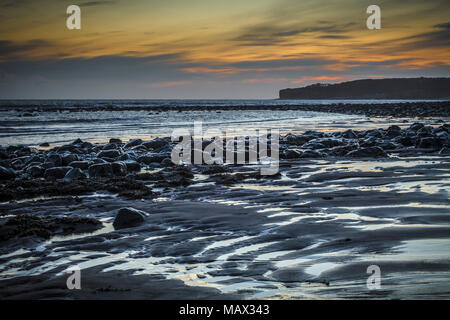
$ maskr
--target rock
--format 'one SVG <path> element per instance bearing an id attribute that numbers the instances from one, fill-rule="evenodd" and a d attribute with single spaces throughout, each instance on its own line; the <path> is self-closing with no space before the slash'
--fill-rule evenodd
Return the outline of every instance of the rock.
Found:
<path id="1" fill-rule="evenodd" d="M 71 143 L 73 145 L 78 145 L 83 144 L 83 141 L 79 138 L 78 138 Z"/>
<path id="2" fill-rule="evenodd" d="M 125 144 L 124 148 L 129 148 L 142 144 L 143 141 L 140 139 L 133 139 L 131 140 Z"/>
<path id="3" fill-rule="evenodd" d="M 171 159 L 172 158 L 165 158 L 161 163 L 162 166 L 165 167 L 169 167 L 174 166 L 174 164 Z"/>
<path id="4" fill-rule="evenodd" d="M 26 173 L 30 175 L 30 176 L 34 178 L 38 178 L 43 177 L 45 170 L 44 168 L 38 165 L 36 165 L 27 168 Z"/>
<path id="5" fill-rule="evenodd" d="M 41 147 L 48 147 L 51 145 L 47 142 L 45 142 L 38 145 Z"/>
<path id="6" fill-rule="evenodd" d="M 144 143 L 143 145 L 148 148 L 153 149 L 159 149 L 164 147 L 171 141 L 165 138 L 156 138 L 152 140 Z"/>
<path id="7" fill-rule="evenodd" d="M 84 179 L 88 177 L 86 175 L 81 169 L 77 168 L 73 168 L 69 170 L 64 177 L 64 180 L 68 180 L 69 181 L 73 180 Z"/>
<path id="8" fill-rule="evenodd" d="M 357 150 L 351 151 L 350 152 L 346 154 L 346 156 L 351 157 L 386 157 L 387 155 L 385 151 L 381 148 L 376 146 L 376 147 L 361 148 Z"/>
<path id="9" fill-rule="evenodd" d="M 443 148 L 439 151 L 440 156 L 441 155 L 450 155 L 450 149 L 446 147 L 445 147 Z"/>
<path id="10" fill-rule="evenodd" d="M 328 150 L 328 154 L 332 156 L 344 156 L 349 152 L 358 148 L 358 144 L 348 144 L 350 145 L 341 146 L 337 146 L 332 148 Z"/>
<path id="11" fill-rule="evenodd" d="M 126 160 L 122 162 L 124 162 L 126 166 L 128 171 L 133 172 L 137 172 L 141 171 L 141 165 L 137 162 L 133 160 Z"/>
<path id="12" fill-rule="evenodd" d="M 417 133 L 418 130 L 423 128 L 424 126 L 423 124 L 419 123 L 415 123 L 411 125 L 408 129 L 414 131 L 416 131 Z"/>
<path id="13" fill-rule="evenodd" d="M 432 137 L 424 137 L 426 138 L 421 138 L 418 144 L 418 147 L 421 148 L 430 148 L 436 150 L 441 148 L 442 147 L 442 143 L 440 139 Z"/>
<path id="14" fill-rule="evenodd" d="M 317 144 L 322 145 L 326 148 L 331 148 L 337 146 L 343 145 L 345 143 L 341 140 L 343 139 L 329 138 L 319 138 L 308 141 L 310 142 L 306 145 L 312 145 Z M 311 149 L 322 149 L 320 148 L 312 147 Z"/>
<path id="15" fill-rule="evenodd" d="M 115 143 L 110 143 L 106 144 L 106 145 L 102 147 L 102 150 L 113 150 L 118 149 L 118 145 Z"/>
<path id="16" fill-rule="evenodd" d="M 151 154 L 152 153 L 139 157 L 137 161 L 141 163 L 143 163 L 149 165 L 152 163 L 161 163 L 165 158 L 170 157 L 170 154 L 166 153 L 155 153 Z"/>
<path id="17" fill-rule="evenodd" d="M 112 166 L 112 170 L 114 174 L 114 175 L 121 176 L 125 176 L 127 172 L 127 167 L 125 163 L 123 162 L 114 162 L 110 165 Z"/>
<path id="18" fill-rule="evenodd" d="M 100 163 L 92 165 L 88 168 L 88 172 L 90 177 L 110 177 L 114 176 L 112 166 L 110 163 Z"/>
<path id="19" fill-rule="evenodd" d="M 299 159 L 302 154 L 301 152 L 294 150 L 288 149 L 283 151 L 282 156 L 283 159 Z"/>
<path id="20" fill-rule="evenodd" d="M 44 173 L 44 177 L 47 179 L 60 179 L 64 178 L 66 174 L 72 167 L 54 167 L 52 168 L 46 169 Z"/>
<path id="21" fill-rule="evenodd" d="M 346 138 L 347 139 L 357 139 L 358 137 L 355 132 L 351 129 L 348 130 L 344 132 L 343 131 L 342 137 Z"/>
<path id="22" fill-rule="evenodd" d="M 68 166 L 71 162 L 78 161 L 79 159 L 78 155 L 74 154 L 65 154 L 61 156 L 62 161 L 62 165 L 64 166 Z"/>
<path id="23" fill-rule="evenodd" d="M 121 208 L 118 212 L 113 223 L 114 228 L 116 229 L 120 229 L 134 227 L 139 225 L 143 223 L 147 214 L 147 213 L 144 212 L 133 208 Z"/>
<path id="24" fill-rule="evenodd" d="M 110 158 L 114 159 L 120 156 L 120 152 L 117 150 L 103 150 L 97 154 L 97 157 L 102 158 Z"/>
<path id="25" fill-rule="evenodd" d="M 0 180 L 8 180 L 15 179 L 16 176 L 15 172 L 11 169 L 0 166 Z"/>
<path id="26" fill-rule="evenodd" d="M 366 136 L 367 137 L 372 137 L 381 138 L 383 135 L 383 131 L 380 129 L 375 129 L 367 131 Z"/>
<path id="27" fill-rule="evenodd" d="M 298 135 L 289 134 L 282 138 L 283 142 L 284 142 L 290 145 L 294 145 L 301 146 L 306 143 L 315 138 L 317 137 L 313 136 Z"/>
<path id="28" fill-rule="evenodd" d="M 323 157 L 323 154 L 321 152 L 314 150 L 307 149 L 306 151 L 305 149 L 301 155 L 301 158 L 319 158 Z"/>
<path id="29" fill-rule="evenodd" d="M 47 161 L 53 162 L 52 163 L 57 167 L 62 166 L 62 159 L 60 155 L 58 154 L 50 154 L 49 156 L 48 154 Z"/>
<path id="30" fill-rule="evenodd" d="M 389 138 L 393 138 L 401 135 L 402 130 L 401 129 L 399 126 L 393 125 L 394 126 L 390 126 L 387 130 L 385 136 Z"/>
<path id="31" fill-rule="evenodd" d="M 109 141 L 109 143 L 118 144 L 122 144 L 122 140 L 117 138 L 111 138 Z"/>
<path id="32" fill-rule="evenodd" d="M 68 165 L 74 168 L 78 168 L 83 170 L 87 170 L 89 168 L 90 164 L 90 162 L 88 161 L 73 161 Z"/>

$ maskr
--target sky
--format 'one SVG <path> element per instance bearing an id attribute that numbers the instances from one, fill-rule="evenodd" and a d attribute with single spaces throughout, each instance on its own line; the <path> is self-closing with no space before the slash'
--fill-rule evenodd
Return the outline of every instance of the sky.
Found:
<path id="1" fill-rule="evenodd" d="M 368 1 L 348 0 L 105 0 L 90 1 L 82 0 L 0 0 L 0 99 L 244 99 L 277 99 L 279 89 L 305 86 L 314 83 L 332 83 L 365 78 L 418 77 L 450 77 L 450 0 L 372 0 Z M 366 26 L 367 6 L 377 4 L 381 9 L 381 30 L 369 30 Z M 66 27 L 67 7 L 74 4 L 81 8 L 81 30 L 70 30 Z"/>

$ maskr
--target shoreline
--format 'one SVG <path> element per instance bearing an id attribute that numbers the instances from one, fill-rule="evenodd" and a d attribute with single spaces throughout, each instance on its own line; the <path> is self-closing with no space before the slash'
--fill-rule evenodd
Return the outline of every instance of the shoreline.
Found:
<path id="1" fill-rule="evenodd" d="M 364 115 L 372 117 L 450 117 L 450 101 L 437 101 L 429 102 L 425 101 L 411 102 L 379 103 L 356 104 L 348 103 L 342 103 L 338 102 L 330 104 L 316 104 L 312 103 L 303 105 L 237 105 L 227 106 L 223 105 L 209 106 L 153 106 L 149 107 L 139 106 L 119 106 L 105 102 L 103 106 L 87 106 L 75 104 L 73 107 L 69 107 L 50 105 L 41 105 L 38 107 L 34 105 L 23 106 L 17 105 L 1 105 L 0 112 L 5 112 L 9 110 L 14 110 L 24 112 L 26 117 L 32 117 L 34 112 L 49 112 L 66 111 L 70 112 L 123 111 L 141 111 L 160 112 L 175 111 L 179 112 L 200 111 L 225 111 L 248 110 L 267 110 L 271 111 L 278 110 L 296 110 L 346 114 Z"/>
<path id="2" fill-rule="evenodd" d="M 42 150 L 21 146 L 2 148 L 0 164 L 2 170 L 0 216 L 2 234 L 0 258 L 0 297 L 13 299 L 34 298 L 89 299 L 158 298 L 177 299 L 182 291 L 193 298 L 213 298 L 266 299 L 287 297 L 291 299 L 332 298 L 448 298 L 450 257 L 445 249 L 449 245 L 450 223 L 448 216 L 448 199 L 450 152 L 449 125 L 426 126 L 417 122 L 404 129 L 394 125 L 386 129 L 352 130 L 329 132 L 308 131 L 301 134 L 287 134 L 280 138 L 280 173 L 274 176 L 261 176 L 257 165 L 195 165 L 175 166 L 170 161 L 171 141 L 165 137 L 148 140 L 133 139 L 127 142 L 112 138 L 109 143 L 95 144 L 78 139 L 69 144 Z M 85 275 L 85 291 L 73 292 L 65 289 L 64 269 L 75 263 L 80 264 Z M 367 265 L 379 264 L 383 273 L 383 292 L 370 292 L 365 286 Z M 118 229 L 113 226 L 121 210 L 143 218 L 137 225 Z M 148 286 L 140 286 L 140 278 L 148 280 Z M 436 282 L 435 277 L 448 280 L 448 284 Z M 422 284 L 417 284 L 417 271 L 421 274 Z"/>

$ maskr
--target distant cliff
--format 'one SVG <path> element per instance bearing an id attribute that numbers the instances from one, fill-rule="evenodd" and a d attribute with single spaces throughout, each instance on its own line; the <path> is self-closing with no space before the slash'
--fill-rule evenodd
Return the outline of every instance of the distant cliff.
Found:
<path id="1" fill-rule="evenodd" d="M 400 78 L 396 79 L 372 79 L 358 80 L 334 84 L 314 84 L 306 87 L 280 90 L 279 95 L 280 99 L 439 99 L 450 98 L 450 78 Z"/>

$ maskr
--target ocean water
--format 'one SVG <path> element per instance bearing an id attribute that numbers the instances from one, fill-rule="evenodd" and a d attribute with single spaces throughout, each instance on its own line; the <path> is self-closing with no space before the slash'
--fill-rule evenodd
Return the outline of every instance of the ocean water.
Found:
<path id="1" fill-rule="evenodd" d="M 337 130 L 351 126 L 357 128 L 367 128 L 375 125 L 372 121 L 362 116 L 334 114 L 296 110 L 225 110 L 217 111 L 214 107 L 239 106 L 277 106 L 290 105 L 348 103 L 367 104 L 397 101 L 369 100 L 34 100 L 1 100 L 0 105 L 0 145 L 38 145 L 46 141 L 53 145 L 62 144 L 78 138 L 93 142 L 102 142 L 114 137 L 124 139 L 137 138 L 152 138 L 158 136 L 170 136 L 175 128 L 191 128 L 195 121 L 202 122 L 204 130 L 214 128 L 222 131 L 246 129 L 279 129 L 281 133 L 306 131 L 311 129 L 318 130 Z M 160 112 L 153 111 L 159 107 L 178 107 L 177 110 Z M 206 106 L 210 111 L 189 111 L 189 107 Z M 109 111 L 98 111 L 98 107 L 111 107 Z M 71 112 L 78 108 L 83 108 L 83 112 Z M 186 111 L 179 111 L 179 107 L 186 107 Z"/>

